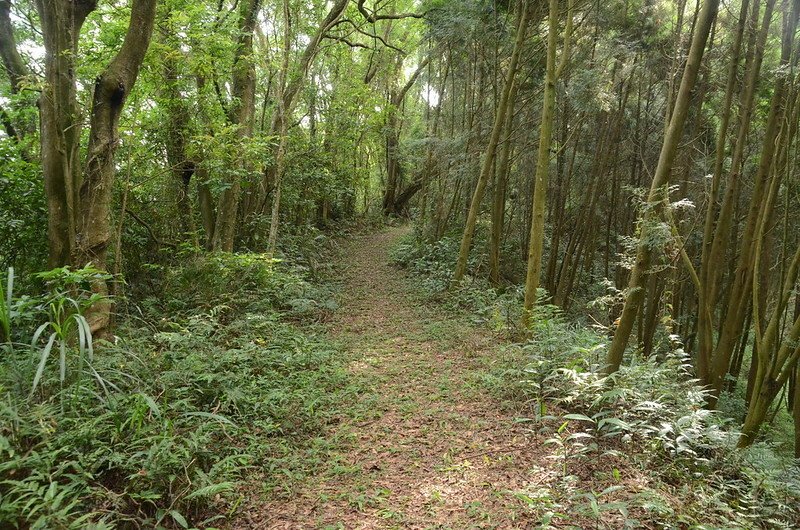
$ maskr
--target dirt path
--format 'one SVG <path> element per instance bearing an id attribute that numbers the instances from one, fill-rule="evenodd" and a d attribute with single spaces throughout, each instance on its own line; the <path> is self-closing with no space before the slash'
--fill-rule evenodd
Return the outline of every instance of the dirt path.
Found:
<path id="1" fill-rule="evenodd" d="M 354 377 L 364 378 L 373 390 L 363 398 L 373 400 L 368 420 L 336 426 L 336 435 L 346 440 L 341 453 L 305 481 L 290 497 L 272 500 L 245 515 L 237 527 L 286 529 L 319 528 L 375 529 L 392 528 L 524 528 L 532 525 L 523 503 L 512 493 L 542 479 L 547 472 L 539 441 L 533 439 L 492 401 L 479 383 L 491 358 L 492 337 L 423 300 L 410 278 L 389 264 L 389 248 L 407 229 L 395 228 L 353 239 L 346 248 L 343 297 L 332 327 L 333 336 L 344 343 L 353 360 L 349 365 Z"/>

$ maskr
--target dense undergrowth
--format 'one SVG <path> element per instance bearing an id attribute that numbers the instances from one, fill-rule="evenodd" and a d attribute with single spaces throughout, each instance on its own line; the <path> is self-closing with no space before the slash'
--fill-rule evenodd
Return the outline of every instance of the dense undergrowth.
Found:
<path id="1" fill-rule="evenodd" d="M 711 412 L 703 408 L 704 392 L 692 375 L 690 362 L 676 337 L 661 346 L 660 353 L 649 358 L 634 357 L 609 380 L 601 378 L 599 369 L 609 337 L 603 331 L 566 317 L 558 308 L 540 303 L 535 312 L 531 335 L 520 334 L 521 289 L 511 285 L 499 291 L 473 276 L 456 289 L 450 288 L 451 269 L 458 249 L 458 240 L 446 237 L 435 243 L 423 242 L 414 234 L 394 248 L 393 261 L 414 273 L 427 294 L 449 306 L 459 308 L 508 337 L 492 370 L 483 377 L 486 387 L 519 413 L 520 419 L 545 440 L 558 470 L 533 470 L 533 474 L 548 477 L 546 485 L 515 492 L 540 519 L 543 527 L 561 526 L 576 518 L 593 520 L 597 528 L 652 527 L 733 528 L 796 528 L 800 523 L 800 469 L 785 451 L 781 451 L 768 430 L 762 441 L 745 451 L 736 449 L 738 423 L 721 412 Z M 480 254 L 470 266 L 473 271 L 481 269 Z"/>
<path id="2" fill-rule="evenodd" d="M 94 271 L 57 270 L 37 279 L 41 296 L 10 297 L 10 337 L 0 350 L 0 528 L 211 528 L 235 512 L 243 497 L 238 488 L 244 473 L 258 472 L 269 489 L 298 477 L 319 458 L 310 448 L 323 427 L 333 421 L 356 390 L 346 376 L 336 346 L 327 341 L 318 325 L 335 307 L 324 264 L 320 250 L 331 245 L 319 234 L 306 249 L 287 242 L 284 262 L 273 261 L 260 254 L 183 255 L 176 266 L 150 266 L 151 283 L 127 300 L 119 299 L 119 323 L 112 341 L 90 343 L 82 330 L 82 315 L 92 302 L 89 287 Z M 34 329 L 44 322 L 46 328 L 34 338 Z"/>

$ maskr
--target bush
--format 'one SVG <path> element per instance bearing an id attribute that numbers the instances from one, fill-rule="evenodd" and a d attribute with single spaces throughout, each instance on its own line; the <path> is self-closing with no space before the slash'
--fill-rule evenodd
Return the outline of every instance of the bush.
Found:
<path id="1" fill-rule="evenodd" d="M 408 270 L 419 277 L 419 285 L 424 292 L 435 298 L 449 308 L 469 311 L 475 323 L 487 323 L 494 329 L 517 329 L 521 319 L 521 305 L 524 292 L 519 286 L 510 286 L 500 291 L 478 276 L 467 276 L 459 286 L 451 286 L 452 275 L 460 245 L 459 239 L 454 236 L 447 236 L 433 243 L 421 241 L 416 234 L 411 234 L 395 245 L 391 252 L 391 262 Z M 482 267 L 486 257 L 472 253 L 468 263 L 468 270 L 475 271 Z"/>
<path id="2" fill-rule="evenodd" d="M 692 377 L 687 357 L 679 347 L 662 359 L 636 359 L 606 379 L 598 370 L 604 358 L 605 336 L 569 324 L 555 307 L 538 307 L 534 319 L 533 339 L 512 346 L 493 384 L 507 390 L 506 396 L 525 402 L 534 415 L 527 420 L 548 437 L 547 443 L 556 447 L 554 454 L 564 473 L 547 493 L 548 500 L 568 513 L 589 515 L 600 520 L 605 512 L 615 512 L 630 526 L 672 523 L 747 526 L 766 521 L 769 527 L 790 528 L 800 522 L 800 474 L 765 445 L 743 452 L 735 448 L 738 435 L 730 419 L 704 408 L 705 392 Z M 618 469 L 631 466 L 640 469 L 649 485 L 645 491 L 626 490 Z M 544 511 L 542 517 L 557 517 Z"/>
<path id="3" fill-rule="evenodd" d="M 27 161 L 24 152 L 30 146 L 17 144 L 4 137 L 0 143 L 0 270 L 5 270 L 7 266 L 15 265 L 19 271 L 29 272 L 37 270 L 47 262 L 47 239 L 44 235 L 47 229 L 47 208 L 41 183 L 41 167 L 35 162 Z"/>

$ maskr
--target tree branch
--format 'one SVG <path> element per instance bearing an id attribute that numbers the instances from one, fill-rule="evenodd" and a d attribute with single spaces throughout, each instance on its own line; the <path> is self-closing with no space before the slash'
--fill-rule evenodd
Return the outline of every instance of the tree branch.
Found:
<path id="1" fill-rule="evenodd" d="M 125 208 L 125 212 L 130 215 L 133 219 L 145 229 L 150 237 L 157 245 L 169 247 L 175 249 L 177 248 L 177 245 L 173 243 L 160 240 L 156 235 L 152 227 L 137 214 L 132 210 L 128 208 Z"/>
<path id="2" fill-rule="evenodd" d="M 431 59 L 431 55 L 428 55 L 419 65 L 411 77 L 402 88 L 392 99 L 392 104 L 396 106 L 401 104 L 407 93 L 414 84 L 425 68 L 429 63 Z"/>
<path id="3" fill-rule="evenodd" d="M 395 20 L 409 18 L 415 18 L 420 19 L 425 17 L 426 13 L 407 13 L 383 15 L 378 15 L 374 10 L 371 14 L 364 4 L 366 0 L 358 0 L 358 9 L 368 22 L 374 23 L 380 20 Z"/>
<path id="4" fill-rule="evenodd" d="M 377 34 L 370 33 L 360 28 L 355 22 L 350 19 L 345 18 L 338 21 L 328 29 L 333 29 L 333 27 L 346 23 L 351 25 L 355 31 L 361 34 L 374 40 L 378 40 L 386 47 L 394 50 L 406 56 L 407 52 L 391 44 L 383 37 Z"/>
<path id="5" fill-rule="evenodd" d="M 351 41 L 344 37 L 340 37 L 331 35 L 325 35 L 324 38 L 344 43 L 345 44 L 352 48 L 373 49 L 369 46 L 365 45 L 361 43 Z"/>
<path id="6" fill-rule="evenodd" d="M 29 76 L 30 72 L 18 51 L 10 18 L 10 12 L 11 4 L 10 0 L 0 0 L 0 56 L 2 56 L 3 65 L 10 82 L 12 93 L 19 93 L 22 84 L 25 78 Z"/>

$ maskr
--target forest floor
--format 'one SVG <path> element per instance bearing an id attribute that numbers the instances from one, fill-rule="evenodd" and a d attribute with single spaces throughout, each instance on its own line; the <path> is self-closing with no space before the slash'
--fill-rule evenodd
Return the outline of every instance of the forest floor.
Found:
<path id="1" fill-rule="evenodd" d="M 514 492 L 536 490 L 538 485 L 552 480 L 554 464 L 541 440 L 514 419 L 514 415 L 486 393 L 482 378 L 492 366 L 498 340 L 463 317 L 429 303 L 410 277 L 388 263 L 390 248 L 409 228 L 400 227 L 354 237 L 345 243 L 341 258 L 342 286 L 340 305 L 329 328 L 333 339 L 343 344 L 352 377 L 362 380 L 364 392 L 357 398 L 366 415 L 341 419 L 325 437 L 336 441 L 325 460 L 288 492 L 254 493 L 243 504 L 233 528 L 271 528 L 280 529 L 325 528 L 369 529 L 386 528 L 529 528 L 532 515 Z"/>

